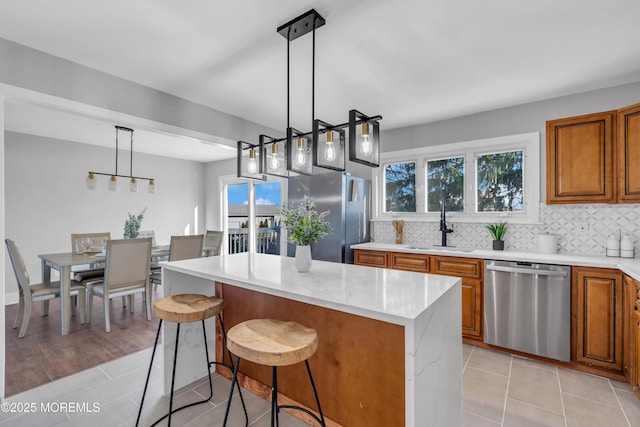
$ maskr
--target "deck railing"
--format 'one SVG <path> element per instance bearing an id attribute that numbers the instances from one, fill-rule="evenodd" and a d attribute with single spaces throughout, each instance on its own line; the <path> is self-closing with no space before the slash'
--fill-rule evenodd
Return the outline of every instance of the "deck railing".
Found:
<path id="1" fill-rule="evenodd" d="M 280 227 L 275 228 L 258 228 L 256 231 L 256 252 L 268 254 L 280 254 Z M 236 228 L 228 230 L 228 240 L 229 254 L 248 252 L 248 228 Z"/>

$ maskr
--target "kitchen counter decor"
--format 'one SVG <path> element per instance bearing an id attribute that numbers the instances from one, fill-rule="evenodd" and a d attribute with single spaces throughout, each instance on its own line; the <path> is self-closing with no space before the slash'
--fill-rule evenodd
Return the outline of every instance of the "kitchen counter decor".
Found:
<path id="1" fill-rule="evenodd" d="M 329 215 L 330 211 L 317 212 L 314 204 L 311 199 L 306 199 L 304 203 L 300 203 L 296 208 L 283 206 L 282 213 L 283 217 L 282 222 L 283 227 L 287 229 L 288 233 L 288 239 L 290 243 L 296 244 L 295 265 L 298 272 L 307 272 L 311 269 L 312 258 L 310 245 L 317 242 L 327 234 L 332 231 L 331 226 L 324 219 Z"/>
<path id="2" fill-rule="evenodd" d="M 493 238 L 493 250 L 504 250 L 504 241 L 503 239 L 507 231 L 507 222 L 499 222 L 501 223 L 492 224 L 485 226 Z"/>

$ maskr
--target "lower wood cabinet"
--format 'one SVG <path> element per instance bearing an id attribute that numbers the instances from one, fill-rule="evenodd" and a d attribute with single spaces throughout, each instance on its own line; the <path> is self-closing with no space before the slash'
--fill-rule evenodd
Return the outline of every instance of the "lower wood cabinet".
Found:
<path id="1" fill-rule="evenodd" d="M 629 382 L 639 399 L 640 397 L 640 281 L 632 280 L 631 283 L 631 294 L 634 299 L 631 306 L 632 310 L 629 317 L 630 322 L 630 339 L 628 343 L 630 359 L 629 364 Z"/>
<path id="2" fill-rule="evenodd" d="M 483 281 L 484 263 L 482 259 L 477 259 L 442 256 L 432 256 L 432 266 L 431 273 L 452 276 L 461 277 L 462 281 L 462 335 L 466 337 L 482 340 L 483 336 Z"/>
<path id="3" fill-rule="evenodd" d="M 404 253 L 392 253 L 389 254 L 389 267 L 393 269 L 427 273 L 429 272 L 429 255 L 424 254 Z"/>
<path id="4" fill-rule="evenodd" d="M 453 276 L 462 278 L 462 336 L 482 341 L 483 335 L 483 273 L 484 265 L 483 260 L 479 259 L 411 253 L 390 252 L 363 250 L 354 250 L 354 264 L 378 267 L 386 267 L 394 269 Z"/>
<path id="5" fill-rule="evenodd" d="M 367 266 L 387 268 L 388 266 L 388 253 L 383 251 L 361 250 L 354 250 L 354 264 Z"/>
<path id="6" fill-rule="evenodd" d="M 572 354 L 575 361 L 592 365 L 611 369 L 622 372 L 623 368 L 623 299 L 623 276 L 618 270 L 583 267 L 573 267 L 572 272 L 572 311 L 573 325 Z"/>

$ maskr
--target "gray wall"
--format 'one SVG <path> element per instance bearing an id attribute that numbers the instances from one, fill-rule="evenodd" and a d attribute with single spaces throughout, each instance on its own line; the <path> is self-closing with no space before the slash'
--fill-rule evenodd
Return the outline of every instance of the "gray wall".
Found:
<path id="1" fill-rule="evenodd" d="M 533 132 L 540 132 L 540 192 L 540 200 L 544 203 L 546 195 L 546 154 L 545 150 L 546 138 L 546 121 L 560 118 L 612 110 L 640 102 L 640 82 L 629 84 L 541 101 L 461 117 L 443 121 L 383 131 L 381 133 L 381 151 L 385 152 L 495 137 Z"/>
<path id="2" fill-rule="evenodd" d="M 113 172 L 113 149 L 10 132 L 5 132 L 5 227 L 6 237 L 15 241 L 22 254 L 33 282 L 39 282 L 41 269 L 37 254 L 71 251 L 70 233 L 110 231 L 113 238 L 122 238 L 124 225 L 128 213 L 136 214 L 147 207 L 141 228 L 155 230 L 158 244 L 168 244 L 172 235 L 203 233 L 205 224 L 205 194 L 204 175 L 205 165 L 199 162 L 166 158 L 137 152 L 134 162 L 139 175 L 156 178 L 157 194 L 148 194 L 146 181 L 139 181 L 138 193 L 129 193 L 128 179 L 119 179 L 118 192 L 107 191 L 107 176 L 95 176 L 98 181 L 96 190 L 90 192 L 84 184 L 88 170 Z M 12 268 L 6 257 L 8 268 L 4 270 L 6 303 L 17 303 L 17 286 Z"/>

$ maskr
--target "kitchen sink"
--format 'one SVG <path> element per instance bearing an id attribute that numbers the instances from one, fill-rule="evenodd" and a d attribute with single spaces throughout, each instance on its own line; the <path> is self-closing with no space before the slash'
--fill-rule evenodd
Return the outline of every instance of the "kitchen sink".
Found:
<path id="1" fill-rule="evenodd" d="M 424 250 L 440 252 L 472 252 L 476 249 L 470 248 L 457 247 L 451 246 L 452 247 L 432 246 L 422 246 L 408 245 L 404 248 L 411 249 Z"/>

